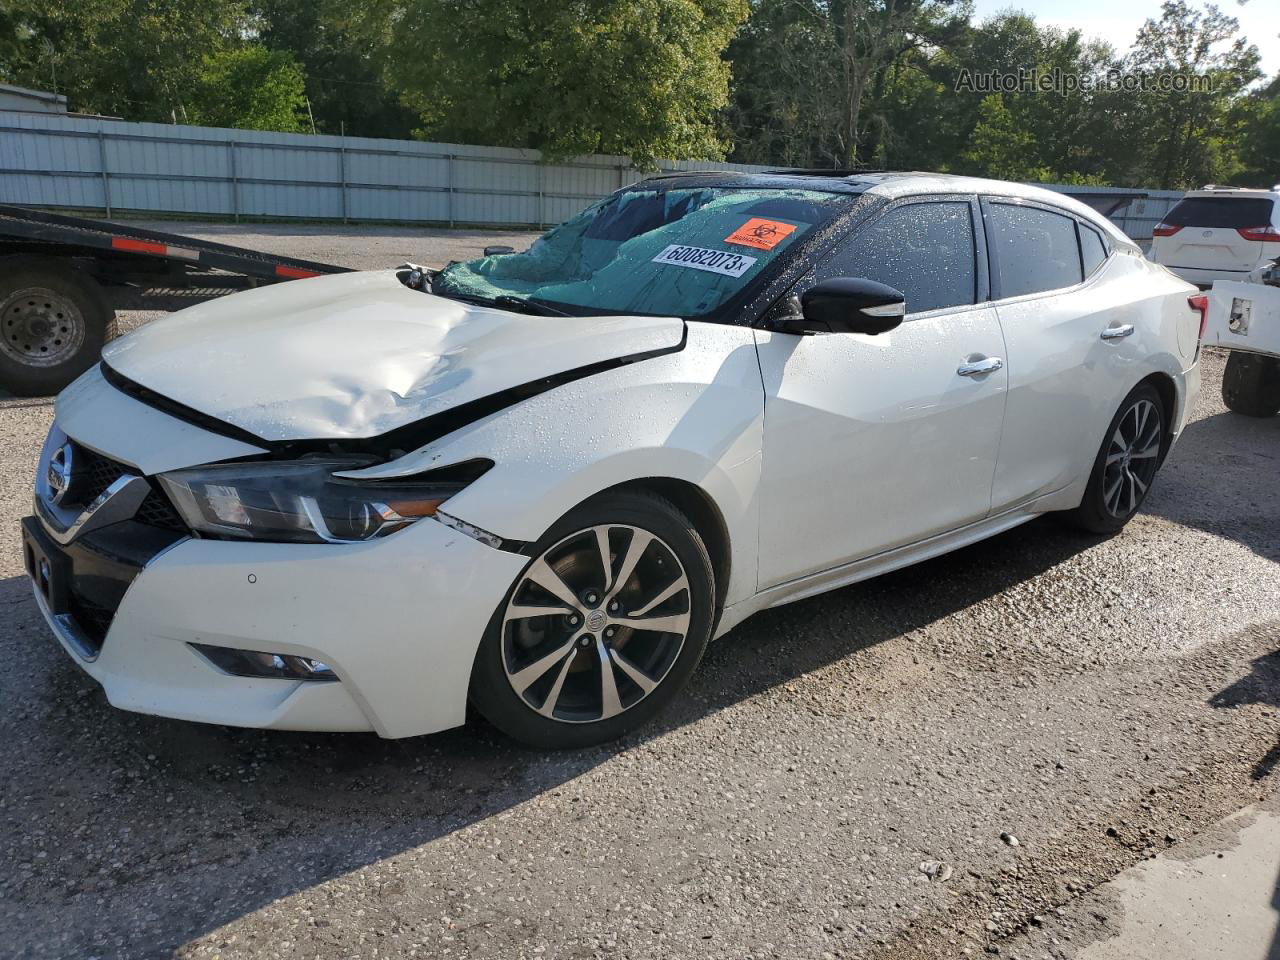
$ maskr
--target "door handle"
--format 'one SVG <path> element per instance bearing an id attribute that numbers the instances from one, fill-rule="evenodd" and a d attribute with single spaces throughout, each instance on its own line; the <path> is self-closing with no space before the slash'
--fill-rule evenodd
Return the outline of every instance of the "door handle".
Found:
<path id="1" fill-rule="evenodd" d="M 1121 326 L 1109 327 L 1101 333 L 1102 340 L 1114 340 L 1124 338 L 1132 335 L 1135 331 L 1133 324 L 1126 324 Z"/>
<path id="2" fill-rule="evenodd" d="M 968 377 L 979 377 L 1000 370 L 1003 366 L 1003 359 L 996 357 L 992 357 L 964 363 L 957 369 L 957 375 Z"/>

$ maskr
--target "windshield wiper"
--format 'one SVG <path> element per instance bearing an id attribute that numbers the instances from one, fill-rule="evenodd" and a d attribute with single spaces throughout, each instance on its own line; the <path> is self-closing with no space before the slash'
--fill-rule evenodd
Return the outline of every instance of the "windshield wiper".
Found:
<path id="1" fill-rule="evenodd" d="M 538 316 L 559 316 L 568 317 L 576 315 L 553 306 L 543 301 L 506 294 L 490 297 L 471 294 L 438 293 L 438 295 L 483 306 L 493 306 Z"/>
<path id="2" fill-rule="evenodd" d="M 500 295 L 489 299 L 496 305 L 537 315 L 570 317 L 575 315 L 569 312 L 553 306 L 544 301 L 512 295 Z"/>

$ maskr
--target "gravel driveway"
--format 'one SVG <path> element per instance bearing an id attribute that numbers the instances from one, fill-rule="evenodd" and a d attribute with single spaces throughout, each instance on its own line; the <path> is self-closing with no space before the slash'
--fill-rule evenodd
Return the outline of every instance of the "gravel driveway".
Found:
<path id="1" fill-rule="evenodd" d="M 169 721 L 115 711 L 47 634 L 21 575 L 15 521 L 28 511 L 32 467 L 52 413 L 48 401 L 0 400 L 0 913 L 0 955 L 17 957 L 560 958 L 938 958 L 980 953 L 1137 861 L 1192 837 L 1201 826 L 1271 794 L 1280 745 L 1280 421 L 1229 415 L 1217 399 L 1223 356 L 1207 353 L 1203 399 L 1139 517 L 1110 541 L 1067 532 L 1046 517 L 973 547 L 854 587 L 758 615 L 713 646 L 691 686 L 660 724 L 611 747 L 547 755 L 517 748 L 478 721 L 446 734 L 391 743 L 368 736 L 265 733 Z M 477 232 L 169 225 L 165 228 L 357 266 L 442 262 L 491 242 L 528 243 Z"/>

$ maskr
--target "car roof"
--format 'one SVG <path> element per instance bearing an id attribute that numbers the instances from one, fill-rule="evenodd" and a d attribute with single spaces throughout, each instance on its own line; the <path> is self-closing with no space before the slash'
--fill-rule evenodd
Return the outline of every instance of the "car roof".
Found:
<path id="1" fill-rule="evenodd" d="M 916 195 L 973 194 L 1039 202 L 1062 208 L 1092 223 L 1116 243 L 1136 248 L 1134 242 L 1108 219 L 1088 206 L 1063 193 L 1023 183 L 939 173 L 906 171 L 819 169 L 780 169 L 760 172 L 713 170 L 666 172 L 641 182 L 652 186 L 687 187 L 695 185 L 768 189 L 803 189 L 854 195 L 863 194 L 891 199 Z"/>
<path id="2" fill-rule="evenodd" d="M 1231 197 L 1280 200 L 1280 185 L 1270 190 L 1254 188 L 1244 188 L 1208 185 L 1202 189 L 1187 191 L 1181 199 L 1208 197 L 1218 198 L 1225 197 Z"/>

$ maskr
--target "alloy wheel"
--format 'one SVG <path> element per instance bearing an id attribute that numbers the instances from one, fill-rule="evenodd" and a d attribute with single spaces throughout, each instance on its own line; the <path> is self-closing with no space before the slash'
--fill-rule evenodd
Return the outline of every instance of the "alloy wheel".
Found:
<path id="1" fill-rule="evenodd" d="M 542 716 L 566 723 L 587 723 L 609 719 L 635 707 L 659 686 L 685 645 L 692 618 L 689 576 L 671 547 L 652 532 L 627 524 L 594 525 L 564 538 L 534 559 L 516 586 L 504 610 L 502 625 L 502 660 L 508 682 L 521 700 Z"/>
<path id="2" fill-rule="evenodd" d="M 1155 403 L 1146 399 L 1139 399 L 1122 415 L 1110 440 L 1104 462 L 1102 490 L 1104 505 L 1113 517 L 1124 518 L 1133 513 L 1143 500 L 1158 468 L 1162 431 L 1161 414 Z"/>
<path id="3" fill-rule="evenodd" d="M 0 351 L 23 365 L 46 367 L 59 365 L 76 355 L 85 340 L 86 326 L 80 309 L 69 297 L 44 287 L 33 287 L 14 292 L 0 306 Z"/>

